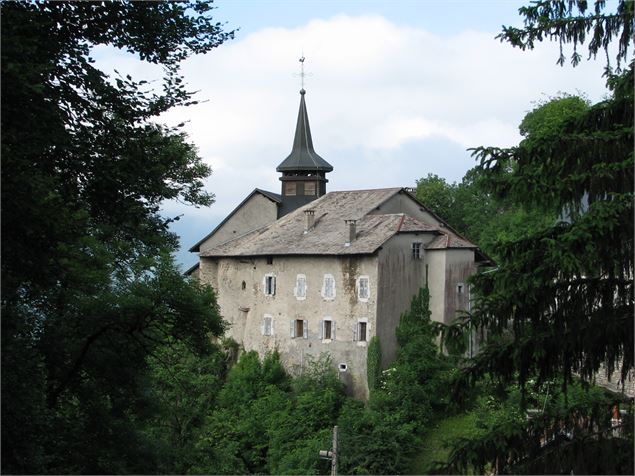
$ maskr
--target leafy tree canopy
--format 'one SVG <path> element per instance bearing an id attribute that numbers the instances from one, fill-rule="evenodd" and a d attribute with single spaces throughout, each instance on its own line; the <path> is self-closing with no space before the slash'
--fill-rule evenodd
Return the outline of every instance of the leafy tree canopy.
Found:
<path id="1" fill-rule="evenodd" d="M 203 180 L 210 172 L 182 131 L 153 122 L 161 112 L 193 101 L 179 74 L 179 62 L 190 55 L 209 51 L 233 36 L 210 18 L 210 2 L 32 2 L 3 2 L 2 7 L 2 263 L 2 468 L 4 472 L 112 473 L 121 472 L 149 472 L 156 456 L 138 424 L 146 415 L 146 357 L 170 338 L 186 343 L 194 352 L 210 352 L 208 335 L 223 332 L 212 291 L 185 281 L 168 256 L 177 242 L 158 212 L 162 200 L 176 199 L 195 205 L 209 205 L 214 197 L 203 190 Z M 110 45 L 138 55 L 141 60 L 163 65 L 164 78 L 154 86 L 127 76 L 108 77 L 94 65 L 90 50 L 97 45 Z"/>

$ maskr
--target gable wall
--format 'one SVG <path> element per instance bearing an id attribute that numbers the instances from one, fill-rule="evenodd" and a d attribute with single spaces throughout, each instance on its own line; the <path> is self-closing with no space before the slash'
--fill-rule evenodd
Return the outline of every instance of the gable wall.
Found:
<path id="1" fill-rule="evenodd" d="M 404 213 L 427 224 L 437 227 L 443 228 L 443 224 L 431 214 L 418 204 L 414 200 L 404 193 L 397 193 L 390 198 L 376 209 L 369 213 L 372 214 Z"/>
<path id="2" fill-rule="evenodd" d="M 235 238 L 247 232 L 264 226 L 277 220 L 277 204 L 259 193 L 256 193 L 245 203 L 209 238 L 200 245 L 200 251 L 203 252 L 208 250 L 219 244 Z"/>

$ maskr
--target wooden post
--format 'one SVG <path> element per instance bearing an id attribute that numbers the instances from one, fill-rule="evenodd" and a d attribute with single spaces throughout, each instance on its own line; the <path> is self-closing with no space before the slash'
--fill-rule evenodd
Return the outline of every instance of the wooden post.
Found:
<path id="1" fill-rule="evenodd" d="M 333 435 L 332 458 L 332 465 L 331 476 L 336 476 L 338 468 L 337 469 L 338 463 L 338 427 L 334 426 L 333 431 Z"/>

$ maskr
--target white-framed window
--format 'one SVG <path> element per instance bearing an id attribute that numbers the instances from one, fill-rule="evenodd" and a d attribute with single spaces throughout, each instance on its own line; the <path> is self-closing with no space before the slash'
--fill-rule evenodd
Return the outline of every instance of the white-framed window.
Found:
<path id="1" fill-rule="evenodd" d="M 290 338 L 301 338 L 308 339 L 308 320 L 299 318 L 290 321 Z"/>
<path id="2" fill-rule="evenodd" d="M 264 314 L 262 327 L 261 328 L 262 335 L 267 336 L 271 336 L 274 334 L 273 327 L 273 318 L 272 316 L 268 314 Z"/>
<path id="3" fill-rule="evenodd" d="M 356 323 L 353 328 L 353 341 L 362 342 L 367 342 L 369 337 L 370 325 L 367 318 L 360 318 Z"/>
<path id="4" fill-rule="evenodd" d="M 421 259 L 422 257 L 422 243 L 420 242 L 413 242 L 412 245 L 412 257 L 415 259 Z"/>
<path id="5" fill-rule="evenodd" d="M 324 341 L 336 340 L 336 323 L 332 318 L 328 317 L 319 322 L 320 335 L 320 339 Z"/>
<path id="6" fill-rule="evenodd" d="M 271 296 L 275 295 L 276 291 L 276 278 L 274 274 L 266 274 L 264 278 L 263 283 L 264 294 L 270 296 Z"/>
<path id="7" fill-rule="evenodd" d="M 331 300 L 335 299 L 336 294 L 335 285 L 335 280 L 332 274 L 325 274 L 324 277 L 322 291 L 322 296 L 324 299 Z"/>
<path id="8" fill-rule="evenodd" d="M 369 277 L 367 276 L 360 276 L 357 280 L 357 290 L 358 300 L 363 302 L 367 302 L 370 296 Z"/>
<path id="9" fill-rule="evenodd" d="M 296 278 L 296 285 L 294 289 L 294 295 L 298 300 L 302 300 L 306 299 L 307 286 L 306 281 L 306 276 L 303 274 L 298 274 Z"/>

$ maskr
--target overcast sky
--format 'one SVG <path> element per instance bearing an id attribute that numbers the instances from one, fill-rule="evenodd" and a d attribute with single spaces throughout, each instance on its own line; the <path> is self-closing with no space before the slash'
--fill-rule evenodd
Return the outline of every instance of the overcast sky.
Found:
<path id="1" fill-rule="evenodd" d="M 168 112 L 162 119 L 171 125 L 186 121 L 185 130 L 213 171 L 205 186 L 216 195 L 216 203 L 207 209 L 187 208 L 175 203 L 166 203 L 163 212 L 167 216 L 184 215 L 172 228 L 181 236 L 182 249 L 176 258 L 186 269 L 198 259 L 186 250 L 208 233 L 256 187 L 279 193 L 280 183 L 275 168 L 291 151 L 300 96 L 299 57 L 306 56 L 306 100 L 315 150 L 335 168 L 328 176 L 327 191 L 416 185 L 415 181 L 431 172 L 452 181 L 460 181 L 466 171 L 476 164 L 466 149 L 481 145 L 510 146 L 519 142 L 518 124 L 536 102 L 563 92 L 584 94 L 594 102 L 606 95 L 602 76 L 603 61 L 585 62 L 576 68 L 557 66 L 557 44 L 544 43 L 534 50 L 523 52 L 495 39 L 502 25 L 522 25 L 516 10 L 525 3 L 516 0 L 412 1 L 310 1 L 217 0 L 216 16 L 228 30 L 240 28 L 235 38 L 206 55 L 189 58 L 181 68 L 187 83 L 205 103 Z M 103 48 L 94 51 L 99 64 L 107 71 L 114 68 L 140 79 L 160 79 L 161 71 L 115 50 Z"/>

